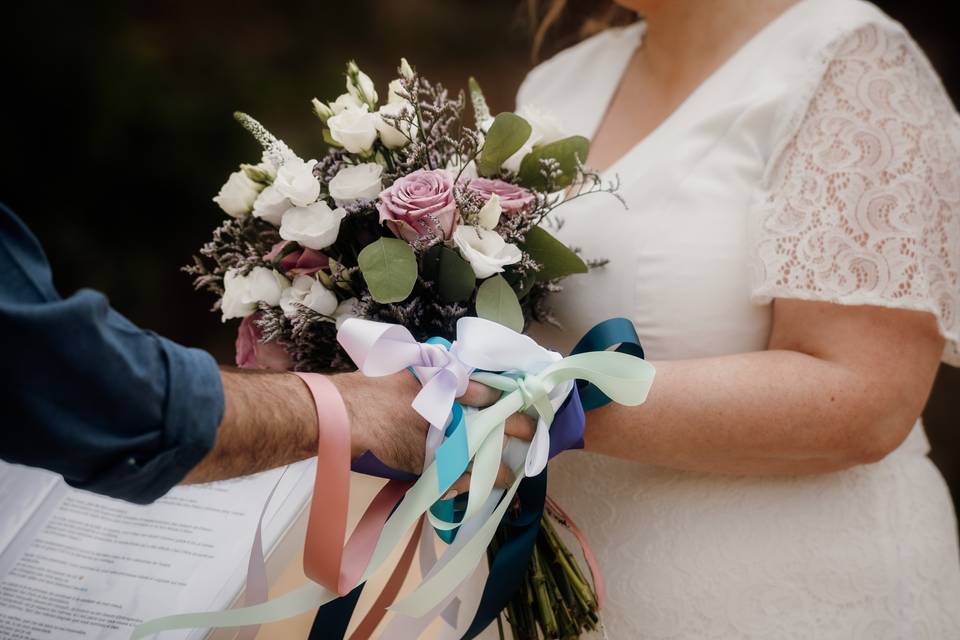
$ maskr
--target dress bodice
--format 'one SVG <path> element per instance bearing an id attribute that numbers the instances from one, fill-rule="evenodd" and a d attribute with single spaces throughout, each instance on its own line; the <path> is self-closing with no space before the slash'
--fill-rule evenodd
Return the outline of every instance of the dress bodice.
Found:
<path id="1" fill-rule="evenodd" d="M 616 315 L 632 318 L 649 358 L 656 360 L 704 357 L 765 349 L 771 326 L 773 297 L 811 299 L 844 304 L 873 304 L 931 312 L 946 339 L 945 361 L 960 365 L 960 120 L 928 63 L 904 29 L 873 6 L 859 0 L 802 0 L 771 22 L 716 71 L 656 129 L 603 173 L 605 180 L 619 178 L 627 209 L 605 195 L 588 196 L 560 207 L 551 221 L 559 238 L 589 258 L 610 260 L 607 266 L 567 279 L 551 305 L 561 328 L 535 327 L 539 341 L 564 351 L 594 323 Z M 583 452 L 566 452 L 550 464 L 550 491 L 585 529 L 607 581 L 608 604 L 603 615 L 609 638 L 717 639 L 746 638 L 960 638 L 960 569 L 955 518 L 944 482 L 925 455 L 928 447 L 919 422 L 905 443 L 883 461 L 838 473 L 791 478 L 717 476 L 649 466 Z M 561 53 L 532 71 L 521 88 L 517 102 L 552 110 L 571 132 L 592 137 L 643 33 L 642 24 L 605 32 Z"/>

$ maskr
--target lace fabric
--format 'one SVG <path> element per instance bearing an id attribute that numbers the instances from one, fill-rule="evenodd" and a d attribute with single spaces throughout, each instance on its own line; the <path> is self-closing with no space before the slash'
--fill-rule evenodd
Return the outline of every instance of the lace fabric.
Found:
<path id="1" fill-rule="evenodd" d="M 936 318 L 941 332 L 947 340 L 943 360 L 960 367 L 960 119 L 929 63 L 906 33 L 870 24 L 837 40 L 823 59 L 823 75 L 813 89 L 809 103 L 794 121 L 796 126 L 770 167 L 758 205 L 756 248 L 752 294 L 754 299 L 799 298 L 855 305 L 874 305 L 931 312 Z"/>

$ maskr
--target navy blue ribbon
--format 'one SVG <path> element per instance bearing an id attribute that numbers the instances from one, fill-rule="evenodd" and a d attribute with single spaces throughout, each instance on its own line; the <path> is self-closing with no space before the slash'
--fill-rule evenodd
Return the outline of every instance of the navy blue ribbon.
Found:
<path id="1" fill-rule="evenodd" d="M 489 574 L 477 612 L 463 640 L 473 639 L 491 624 L 519 590 L 530 562 L 544 509 L 547 486 L 546 467 L 540 475 L 522 480 L 518 490 L 520 515 L 511 515 L 509 509 L 501 526 L 507 537 L 491 560 Z M 624 318 L 613 318 L 598 324 L 585 334 L 572 350 L 571 355 L 594 351 L 604 351 L 612 347 L 617 351 L 643 358 L 644 353 L 632 322 Z M 600 407 L 610 402 L 609 398 L 593 385 L 578 381 L 577 389 L 572 393 L 565 404 L 575 403 L 575 408 L 566 408 L 580 412 L 581 424 L 584 419 L 583 412 Z"/>
<path id="2" fill-rule="evenodd" d="M 547 489 L 547 473 L 546 468 L 539 475 L 522 480 L 516 494 L 518 509 L 508 509 L 501 525 L 506 537 L 490 562 L 490 570 L 477 612 L 462 640 L 471 640 L 491 624 L 519 590 L 529 565 L 544 509 Z M 614 347 L 616 351 L 644 358 L 644 353 L 632 322 L 624 318 L 612 318 L 596 325 L 581 338 L 570 355 L 593 351 L 604 351 Z M 328 640 L 332 638 L 343 638 L 363 588 L 361 584 L 349 594 L 319 608 L 309 635 L 309 640 Z M 558 411 L 556 421 L 562 418 L 584 421 L 584 412 L 600 407 L 610 402 L 609 398 L 593 385 L 578 381 L 577 386 Z M 454 500 L 441 502 L 443 510 L 454 509 Z"/>

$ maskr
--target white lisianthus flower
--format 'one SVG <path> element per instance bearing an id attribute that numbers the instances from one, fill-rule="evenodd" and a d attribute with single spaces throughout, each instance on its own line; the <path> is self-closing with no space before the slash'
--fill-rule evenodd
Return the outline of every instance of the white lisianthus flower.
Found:
<path id="1" fill-rule="evenodd" d="M 289 281 L 282 275 L 276 271 L 263 267 L 254 267 L 249 274 L 244 276 L 234 269 L 228 270 L 224 276 L 224 294 L 221 300 L 222 320 L 245 317 L 256 311 L 258 302 L 263 302 L 274 307 L 279 303 L 282 291 L 290 285 Z"/>
<path id="2" fill-rule="evenodd" d="M 330 181 L 328 185 L 329 192 L 339 206 L 361 199 L 375 199 L 382 190 L 382 184 L 381 177 L 383 169 L 378 163 L 365 163 L 356 165 L 344 167 Z"/>
<path id="3" fill-rule="evenodd" d="M 279 226 L 281 222 L 283 214 L 292 206 L 290 202 L 280 191 L 274 184 L 263 189 L 253 204 L 253 216 L 264 220 L 275 226 Z"/>
<path id="4" fill-rule="evenodd" d="M 329 108 L 334 116 L 348 110 L 360 109 L 364 106 L 361 101 L 349 93 L 345 93 L 340 95 L 335 101 L 329 104 Z"/>
<path id="5" fill-rule="evenodd" d="M 520 149 L 503 162 L 502 168 L 512 174 L 516 174 L 519 170 L 521 164 L 524 157 L 530 153 L 537 142 L 535 138 L 535 134 L 532 132 L 530 136 Z"/>
<path id="6" fill-rule="evenodd" d="M 292 285 L 283 291 L 279 301 L 279 305 L 283 311 L 285 316 L 289 318 L 296 316 L 298 304 L 305 306 L 323 315 L 333 316 L 338 307 L 337 296 L 314 277 L 306 275 L 300 275 L 294 279 Z"/>
<path id="7" fill-rule="evenodd" d="M 327 123 L 332 139 L 341 145 L 348 152 L 358 154 L 366 154 L 370 152 L 377 135 L 377 125 L 379 118 L 376 113 L 370 113 L 364 104 L 362 108 L 345 110 L 328 119 Z"/>
<path id="8" fill-rule="evenodd" d="M 510 173 L 517 173 L 524 157 L 536 147 L 552 143 L 568 136 L 560 120 L 547 111 L 529 105 L 525 105 L 518 110 L 517 115 L 525 119 L 531 126 L 531 133 L 527 140 L 522 147 L 503 163 L 502 167 Z"/>
<path id="9" fill-rule="evenodd" d="M 501 216 L 502 210 L 499 196 L 494 192 L 478 213 L 478 222 L 479 226 L 485 229 L 492 230 L 498 225 Z"/>
<path id="10" fill-rule="evenodd" d="M 333 314 L 337 328 L 339 329 L 345 321 L 351 318 L 357 317 L 356 310 L 357 298 L 351 298 L 340 302 Z"/>
<path id="11" fill-rule="evenodd" d="M 242 170 L 231 173 L 227 181 L 221 188 L 217 196 L 212 199 L 223 211 L 234 218 L 243 218 L 249 214 L 262 186 L 250 179 L 244 171 Z"/>
<path id="12" fill-rule="evenodd" d="M 288 158 L 277 172 L 277 176 L 273 184 L 282 195 L 290 200 L 293 205 L 303 207 L 316 201 L 320 193 L 320 183 L 313 174 L 313 169 L 316 164 L 316 160 L 304 161 L 298 158 Z"/>
<path id="13" fill-rule="evenodd" d="M 316 250 L 324 249 L 334 243 L 337 238 L 341 221 L 346 214 L 345 210 L 341 208 L 333 210 L 322 200 L 305 207 L 295 207 L 290 209 L 284 214 L 280 227 L 279 234 L 282 239 L 296 242 L 305 247 Z"/>
<path id="14" fill-rule="evenodd" d="M 413 69 L 406 59 L 402 57 L 401 62 L 399 68 L 399 72 L 403 78 L 409 81 L 413 79 L 414 75 L 414 71 Z"/>
<path id="15" fill-rule="evenodd" d="M 409 101 L 403 96 L 407 93 L 403 85 L 403 79 L 397 78 L 390 82 L 388 86 L 388 98 L 387 103 L 392 104 L 404 101 Z"/>
<path id="16" fill-rule="evenodd" d="M 560 119 L 550 112 L 531 105 L 525 105 L 518 110 L 517 114 L 524 119 L 531 125 L 533 132 L 531 137 L 537 137 L 536 145 L 543 145 L 552 143 L 569 135 Z"/>
<path id="17" fill-rule="evenodd" d="M 324 123 L 334 114 L 332 107 L 316 98 L 312 98 L 312 104 L 315 115 Z"/>
<path id="18" fill-rule="evenodd" d="M 312 284 L 310 289 L 304 297 L 302 304 L 322 315 L 329 316 L 333 316 L 338 306 L 338 301 L 335 294 L 324 286 L 321 282 L 315 280 Z"/>
<path id="19" fill-rule="evenodd" d="M 503 271 L 506 265 L 513 264 L 521 260 L 522 254 L 518 247 L 510 243 L 506 243 L 500 235 L 494 231 L 475 226 L 461 225 L 453 232 L 453 239 L 463 258 L 467 260 L 473 269 L 477 278 L 484 279 Z"/>
<path id="20" fill-rule="evenodd" d="M 416 125 L 405 120 L 401 121 L 394 121 L 395 117 L 410 117 L 413 113 L 413 106 L 408 100 L 403 100 L 380 107 L 377 114 L 376 128 L 382 142 L 390 149 L 400 148 L 408 144 L 415 137 L 417 130 Z M 392 116 L 389 121 L 382 116 Z M 399 128 L 392 123 L 397 122 Z"/>
<path id="21" fill-rule="evenodd" d="M 359 69 L 359 67 L 352 61 L 347 64 L 347 73 L 346 88 L 348 93 L 360 101 L 374 108 L 378 100 L 378 96 L 371 78 Z"/>

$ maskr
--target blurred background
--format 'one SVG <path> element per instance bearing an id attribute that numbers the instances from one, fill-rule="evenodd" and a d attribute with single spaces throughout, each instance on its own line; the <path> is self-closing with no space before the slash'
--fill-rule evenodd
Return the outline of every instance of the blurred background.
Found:
<path id="1" fill-rule="evenodd" d="M 237 163 L 258 161 L 258 145 L 231 119 L 234 109 L 250 112 L 307 159 L 322 152 L 319 123 L 310 111 L 310 98 L 332 99 L 343 91 L 343 64 L 352 57 L 375 80 L 382 94 L 403 55 L 430 78 L 459 90 L 470 73 L 478 78 L 494 111 L 512 109 L 516 88 L 531 65 L 530 38 L 520 0 L 429 0 L 278 3 L 169 0 L 165 2 L 52 2 L 40 0 L 7 6 L 0 41 L 5 73 L 0 111 L 7 151 L 0 156 L 0 198 L 27 222 L 46 248 L 60 292 L 65 295 L 86 286 L 108 294 L 114 306 L 136 323 L 188 345 L 206 348 L 222 362 L 232 362 L 236 323 L 222 324 L 209 310 L 212 296 L 193 292 L 189 278 L 179 270 L 225 215 L 210 201 Z M 960 41 L 956 38 L 950 3 L 931 0 L 883 0 L 876 3 L 910 30 L 942 77 L 955 103 L 960 99 Z M 925 416 L 935 460 L 952 487 L 955 501 L 960 497 L 960 370 L 942 367 Z M 575 13 L 545 47 L 545 56 L 574 41 L 580 2 L 571 2 Z"/>

